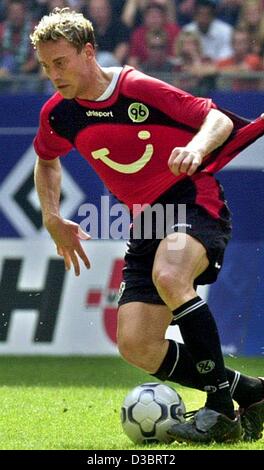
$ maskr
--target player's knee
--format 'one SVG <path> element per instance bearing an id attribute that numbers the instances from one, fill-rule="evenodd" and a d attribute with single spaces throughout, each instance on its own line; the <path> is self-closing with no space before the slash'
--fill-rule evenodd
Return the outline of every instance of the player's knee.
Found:
<path id="1" fill-rule="evenodd" d="M 163 296 L 169 297 L 171 296 L 175 297 L 176 296 L 180 298 L 185 295 L 186 292 L 192 287 L 192 283 L 184 276 L 184 274 L 168 268 L 162 268 L 154 271 L 153 274 L 153 281 L 159 293 Z"/>
<path id="2" fill-rule="evenodd" d="M 136 360 L 138 353 L 137 351 L 140 349 L 140 345 L 138 339 L 137 339 L 132 335 L 128 333 L 129 334 L 121 334 L 119 333 L 117 337 L 117 344 L 119 351 L 121 355 L 127 362 L 134 363 Z"/>
<path id="3" fill-rule="evenodd" d="M 142 338 L 129 334 L 118 334 L 117 339 L 117 343 L 119 351 L 122 357 L 129 363 L 148 371 L 149 365 L 147 350 L 146 338 Z"/>

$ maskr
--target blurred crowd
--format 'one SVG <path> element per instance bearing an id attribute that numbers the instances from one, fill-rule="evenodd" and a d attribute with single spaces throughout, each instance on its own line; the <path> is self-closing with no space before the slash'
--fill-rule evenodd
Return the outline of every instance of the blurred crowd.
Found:
<path id="1" fill-rule="evenodd" d="M 97 59 L 101 66 L 113 66 L 129 64 L 149 74 L 167 78 L 175 85 L 194 93 L 206 93 L 209 89 L 228 86 L 234 90 L 264 90 L 264 82 L 261 72 L 264 68 L 264 0 L 0 0 L 0 91 L 8 89 L 10 83 L 18 83 L 20 77 L 25 77 L 24 81 L 19 82 L 20 91 L 36 91 L 40 87 L 49 91 L 47 82 L 40 68 L 34 51 L 30 42 L 29 35 L 40 18 L 57 7 L 69 7 L 86 15 L 94 25 L 97 43 Z"/>

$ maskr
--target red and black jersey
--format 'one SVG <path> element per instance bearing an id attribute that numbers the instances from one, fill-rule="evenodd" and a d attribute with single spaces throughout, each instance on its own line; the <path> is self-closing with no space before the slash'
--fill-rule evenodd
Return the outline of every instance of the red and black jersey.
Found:
<path id="1" fill-rule="evenodd" d="M 43 159 L 53 159 L 67 154 L 74 146 L 94 169 L 111 192 L 131 209 L 134 204 L 150 204 L 185 175 L 176 177 L 168 168 L 168 159 L 174 147 L 185 146 L 199 129 L 210 109 L 216 107 L 210 99 L 197 98 L 170 85 L 146 75 L 129 67 L 124 66 L 113 94 L 106 101 L 94 101 L 75 99 L 67 100 L 57 93 L 48 100 L 41 110 L 40 127 L 34 142 L 36 153 Z M 211 173 L 220 169 L 244 148 L 264 133 L 264 122 L 261 118 L 251 123 L 231 116 L 235 123 L 235 129 L 232 135 L 224 145 L 206 157 L 198 171 L 207 171 Z"/>

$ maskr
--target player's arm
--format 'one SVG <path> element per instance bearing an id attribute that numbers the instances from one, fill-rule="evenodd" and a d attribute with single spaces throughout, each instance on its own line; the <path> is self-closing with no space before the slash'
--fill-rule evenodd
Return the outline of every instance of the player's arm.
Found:
<path id="1" fill-rule="evenodd" d="M 51 160 L 45 160 L 37 158 L 35 169 L 35 185 L 37 190 L 41 205 L 43 219 L 43 223 L 49 232 L 57 247 L 57 251 L 59 255 L 64 257 L 65 267 L 68 271 L 73 264 L 76 276 L 80 274 L 79 257 L 88 269 L 90 267 L 90 263 L 81 245 L 80 239 L 89 239 L 90 237 L 82 230 L 78 224 L 64 219 L 60 215 L 60 195 L 61 173 L 61 166 L 59 158 Z"/>
<path id="2" fill-rule="evenodd" d="M 190 176 L 195 173 L 195 172 L 202 162 L 204 157 L 223 144 L 232 132 L 233 124 L 230 118 L 218 110 L 214 109 L 211 109 L 204 120 L 199 130 L 186 147 L 178 147 L 174 148 L 168 160 L 168 164 L 172 172 L 177 176 L 185 173 Z"/>

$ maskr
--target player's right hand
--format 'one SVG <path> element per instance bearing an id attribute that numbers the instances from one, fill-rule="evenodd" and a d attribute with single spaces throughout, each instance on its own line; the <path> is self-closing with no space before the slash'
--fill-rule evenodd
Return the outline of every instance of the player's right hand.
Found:
<path id="1" fill-rule="evenodd" d="M 176 176 L 182 174 L 186 174 L 189 176 L 193 175 L 202 162 L 202 153 L 196 150 L 191 150 L 187 147 L 175 147 L 172 151 L 168 161 L 168 165 L 172 173 Z"/>
<path id="2" fill-rule="evenodd" d="M 64 257 L 65 269 L 70 270 L 72 265 L 73 265 L 76 277 L 80 275 L 80 266 L 79 259 L 81 259 L 88 270 L 90 267 L 90 262 L 81 244 L 81 240 L 88 240 L 92 237 L 85 232 L 81 228 L 78 224 L 66 219 L 64 219 L 54 214 L 45 224 L 45 225 L 56 245 L 58 255 Z"/>

